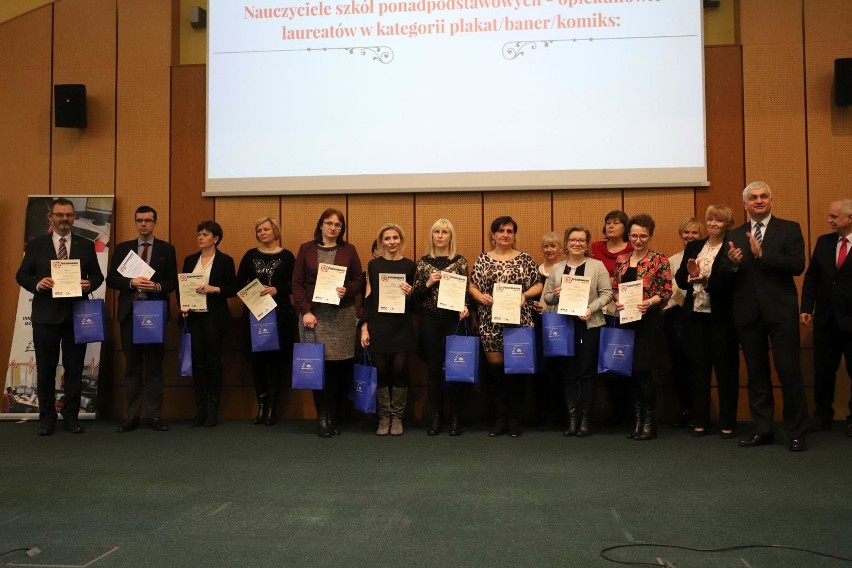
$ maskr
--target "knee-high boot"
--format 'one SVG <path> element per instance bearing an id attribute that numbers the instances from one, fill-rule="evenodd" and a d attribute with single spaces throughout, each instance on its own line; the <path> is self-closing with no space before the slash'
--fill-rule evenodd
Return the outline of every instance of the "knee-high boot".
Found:
<path id="1" fill-rule="evenodd" d="M 269 408 L 268 404 L 269 402 L 268 395 L 265 393 L 257 395 L 258 408 L 257 413 L 253 421 L 254 424 L 261 424 L 265 423 L 268 417 L 269 412 Z"/>
<path id="2" fill-rule="evenodd" d="M 391 393 L 391 419 L 390 434 L 396 436 L 403 435 L 404 431 L 402 423 L 406 406 L 408 387 L 393 387 Z"/>
<path id="3" fill-rule="evenodd" d="M 277 423 L 278 419 L 278 398 L 277 394 L 273 394 L 268 396 L 266 417 L 265 419 L 265 423 L 267 426 L 271 426 Z"/>
<path id="4" fill-rule="evenodd" d="M 378 425 L 376 434 L 380 436 L 385 436 L 390 433 L 391 421 L 391 409 L 390 394 L 387 387 L 379 387 L 377 390 L 377 411 Z"/>
<path id="5" fill-rule="evenodd" d="M 521 434 L 520 419 L 523 406 L 527 380 L 527 375 L 515 375 L 505 379 L 507 398 L 508 419 L 507 430 L 511 437 L 519 437 Z"/>
<path id="6" fill-rule="evenodd" d="M 644 413 L 641 428 L 639 434 L 633 440 L 643 441 L 657 438 L 656 405 L 656 388 L 651 378 L 643 386 L 643 390 Z"/>
<path id="7" fill-rule="evenodd" d="M 215 392 L 212 388 L 208 395 L 208 407 L 207 416 L 204 422 L 204 427 L 208 428 L 217 426 L 221 391 L 217 389 Z"/>
<path id="8" fill-rule="evenodd" d="M 456 384 L 450 384 L 449 387 L 450 392 L 449 392 L 451 416 L 450 422 L 449 433 L 450 436 L 457 436 L 461 435 L 460 417 L 462 404 L 462 393 L 461 386 Z"/>
<path id="9" fill-rule="evenodd" d="M 506 393 L 505 376 L 503 364 L 488 363 L 486 368 L 487 386 L 492 407 L 493 419 L 493 426 L 489 432 L 489 436 L 493 437 L 505 434 L 507 429 L 508 412 L 506 400 Z"/>
<path id="10" fill-rule="evenodd" d="M 566 408 L 566 423 L 563 435 L 567 437 L 572 437 L 577 435 L 579 422 L 577 388 L 576 381 L 571 380 L 567 380 L 564 386 L 564 396 Z"/>
<path id="11" fill-rule="evenodd" d="M 327 406 L 328 392 L 324 390 L 312 390 L 317 416 L 317 435 L 322 438 L 329 438 L 332 436 L 327 416 Z"/>
<path id="12" fill-rule="evenodd" d="M 207 418 L 208 408 L 208 394 L 206 386 L 197 380 L 194 384 L 194 395 L 196 408 L 194 418 L 190 424 L 190 428 L 194 428 L 203 426 Z"/>

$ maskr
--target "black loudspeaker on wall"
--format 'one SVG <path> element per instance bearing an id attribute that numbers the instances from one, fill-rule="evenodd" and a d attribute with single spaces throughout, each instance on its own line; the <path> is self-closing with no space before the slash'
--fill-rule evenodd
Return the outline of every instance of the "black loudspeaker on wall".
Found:
<path id="1" fill-rule="evenodd" d="M 55 84 L 54 89 L 55 127 L 80 128 L 87 127 L 86 85 L 81 84 Z"/>
<path id="2" fill-rule="evenodd" d="M 835 104 L 839 106 L 847 106 L 852 105 L 852 58 L 842 58 L 834 60 L 835 66 L 834 78 L 835 84 Z"/>

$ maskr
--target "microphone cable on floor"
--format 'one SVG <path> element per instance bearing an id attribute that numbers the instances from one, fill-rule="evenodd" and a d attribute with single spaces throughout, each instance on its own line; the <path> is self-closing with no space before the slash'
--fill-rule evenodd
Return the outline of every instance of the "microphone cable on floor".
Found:
<path id="1" fill-rule="evenodd" d="M 645 548 L 665 548 L 704 553 L 708 552 L 712 553 L 729 552 L 738 550 L 757 549 L 770 549 L 794 551 L 846 562 L 852 563 L 852 558 L 840 556 L 803 548 L 780 545 L 751 544 L 717 548 L 699 548 L 659 543 L 627 543 L 608 547 L 601 550 L 600 556 L 608 561 L 619 564 L 633 566 L 652 566 L 658 568 L 662 565 L 659 563 L 617 560 L 608 556 L 608 552 L 621 549 L 644 547 Z M 665 566 L 675 566 L 668 562 Z"/>

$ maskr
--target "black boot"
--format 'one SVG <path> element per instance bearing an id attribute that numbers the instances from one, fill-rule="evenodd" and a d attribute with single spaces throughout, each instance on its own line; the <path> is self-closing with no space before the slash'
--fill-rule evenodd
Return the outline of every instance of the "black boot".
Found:
<path id="1" fill-rule="evenodd" d="M 272 395 L 269 399 L 267 406 L 267 411 L 265 419 L 265 423 L 267 426 L 271 426 L 277 423 L 278 419 L 278 400 L 277 395 Z"/>
<path id="2" fill-rule="evenodd" d="M 508 399 L 507 408 L 508 406 L 508 424 L 507 428 L 508 434 L 512 437 L 517 437 L 521 436 L 521 424 L 520 420 L 526 386 L 527 375 L 515 375 L 506 381 L 507 386 L 506 390 Z"/>
<path id="3" fill-rule="evenodd" d="M 580 417 L 580 422 L 579 427 L 576 434 L 577 437 L 586 437 L 591 435 L 591 426 L 590 421 L 591 409 L 584 406 L 581 410 Z"/>
<path id="4" fill-rule="evenodd" d="M 194 385 L 194 396 L 196 409 L 194 417 L 189 427 L 191 428 L 195 428 L 203 426 L 207 418 L 208 406 L 208 396 L 207 389 L 200 384 L 198 380 Z"/>
<path id="5" fill-rule="evenodd" d="M 456 384 L 451 384 L 449 393 L 451 416 L 449 430 L 449 436 L 459 436 L 462 432 L 460 425 L 460 420 L 462 401 L 462 392 L 460 386 Z"/>
<path id="6" fill-rule="evenodd" d="M 438 435 L 441 431 L 442 421 L 440 412 L 433 411 L 431 415 L 431 420 L 429 429 L 427 431 L 427 435 L 432 436 Z"/>
<path id="7" fill-rule="evenodd" d="M 579 420 L 578 408 L 576 402 L 576 401 L 568 402 L 566 410 L 567 415 L 566 426 L 563 435 L 567 437 L 571 437 L 576 436 L 578 432 Z"/>
<path id="8" fill-rule="evenodd" d="M 643 413 L 643 406 L 637 399 L 633 404 L 634 424 L 633 429 L 627 436 L 628 439 L 634 439 L 640 434 L 642 425 Z"/>
<path id="9" fill-rule="evenodd" d="M 507 429 L 508 412 L 506 400 L 506 390 L 504 369 L 502 363 L 496 364 L 488 363 L 486 371 L 488 392 L 491 402 L 494 422 L 489 434 L 490 437 L 500 436 L 506 433 Z"/>
<path id="10" fill-rule="evenodd" d="M 322 438 L 330 438 L 332 435 L 327 416 L 327 392 L 323 390 L 312 390 L 313 394 L 317 417 L 317 435 Z"/>
<path id="11" fill-rule="evenodd" d="M 268 398 L 265 393 L 257 396 L 258 406 L 257 414 L 253 421 L 253 423 L 257 425 L 262 424 L 265 422 L 268 416 L 269 409 L 268 404 Z"/>
<path id="12" fill-rule="evenodd" d="M 656 414 L 655 410 L 645 409 L 641 430 L 639 434 L 634 437 L 634 440 L 641 441 L 655 439 L 657 435 Z"/>
<path id="13" fill-rule="evenodd" d="M 219 398 L 211 395 L 206 418 L 203 425 L 205 428 L 209 428 L 217 426 L 218 422 L 219 404 Z"/>
<path id="14" fill-rule="evenodd" d="M 462 431 L 460 425 L 460 420 L 458 415 L 452 415 L 451 417 L 449 429 L 449 436 L 453 436 L 453 437 L 461 435 Z"/>

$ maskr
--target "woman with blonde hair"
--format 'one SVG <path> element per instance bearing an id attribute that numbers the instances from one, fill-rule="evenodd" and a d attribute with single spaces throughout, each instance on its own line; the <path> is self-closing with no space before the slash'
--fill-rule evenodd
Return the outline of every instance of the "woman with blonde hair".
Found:
<path id="1" fill-rule="evenodd" d="M 408 354 L 417 348 L 412 319 L 414 308 L 412 297 L 416 264 L 403 256 L 405 237 L 401 227 L 393 222 L 382 226 L 378 233 L 377 239 L 381 256 L 370 261 L 367 270 L 367 280 L 361 329 L 361 346 L 365 349 L 369 348 L 377 373 L 377 414 L 379 422 L 376 434 L 382 436 L 389 434 L 397 436 L 404 434 L 402 422 L 406 406 L 409 376 L 408 369 Z M 382 288 L 396 280 L 400 280 L 398 287 L 405 296 L 404 309 L 400 314 L 383 308 Z"/>
<path id="2" fill-rule="evenodd" d="M 419 305 L 418 324 L 420 353 L 427 367 L 427 386 L 431 419 L 427 434 L 431 436 L 438 435 L 442 429 L 442 415 L 445 389 L 449 393 L 450 419 L 449 436 L 457 436 L 461 434 L 460 420 L 462 391 L 465 385 L 458 383 L 446 383 L 443 370 L 445 351 L 446 337 L 455 333 L 460 320 L 468 317 L 467 296 L 464 309 L 459 313 L 438 307 L 438 297 L 443 271 L 468 277 L 468 261 L 456 252 L 456 235 L 452 223 L 446 219 L 438 219 L 430 229 L 429 241 L 429 252 L 417 261 L 414 289 L 414 301 Z"/>
<path id="3" fill-rule="evenodd" d="M 256 279 L 263 285 L 261 295 L 270 295 L 276 303 L 275 313 L 279 343 L 279 349 L 252 353 L 253 379 L 259 408 L 252 423 L 274 425 L 278 418 L 278 400 L 282 370 L 288 368 L 292 354 L 293 334 L 295 323 L 291 285 L 295 258 L 293 254 L 280 246 L 281 230 L 277 219 L 265 215 L 253 223 L 258 246 L 248 250 L 242 257 L 237 273 L 237 289 L 241 288 Z M 246 321 L 254 317 L 246 307 L 244 314 Z"/>
<path id="4" fill-rule="evenodd" d="M 739 347 L 733 319 L 733 276 L 718 269 L 719 262 L 726 257 L 728 244 L 726 236 L 733 224 L 733 212 L 728 206 L 712 205 L 706 209 L 705 220 L 708 236 L 704 239 L 688 243 L 680 266 L 675 277 L 679 287 L 686 291 L 684 307 L 689 319 L 689 339 L 692 367 L 691 372 L 693 397 L 695 409 L 693 436 L 705 436 L 709 429 L 711 376 L 715 369 L 718 390 L 720 433 L 722 438 L 733 438 L 737 414 L 739 382 Z"/>

